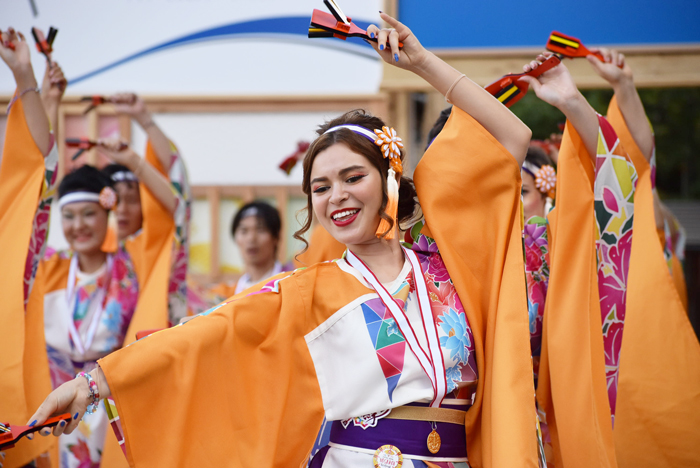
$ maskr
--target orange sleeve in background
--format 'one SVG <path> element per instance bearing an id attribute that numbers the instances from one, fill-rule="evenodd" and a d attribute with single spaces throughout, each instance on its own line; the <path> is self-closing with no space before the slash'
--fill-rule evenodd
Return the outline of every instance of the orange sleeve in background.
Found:
<path id="1" fill-rule="evenodd" d="M 543 334 L 537 395 L 540 406 L 544 411 L 552 440 L 555 466 L 575 467 L 616 467 L 611 418 L 606 383 L 596 263 L 594 203 L 593 185 L 595 176 L 591 159 L 575 129 L 567 123 L 558 159 L 556 209 L 548 216 L 550 227 L 550 277 L 543 323 Z"/>
<path id="2" fill-rule="evenodd" d="M 623 467 L 652 466 L 680 467 L 700 466 L 700 359 L 700 345 L 690 323 L 663 255 L 663 247 L 659 243 L 654 215 L 653 198 L 649 165 L 639 160 L 643 156 L 634 141 L 614 97 L 608 110 L 608 118 L 635 163 L 639 178 L 635 195 L 634 233 L 630 263 L 627 296 L 627 311 L 622 346 L 615 433 L 615 442 L 619 465 Z"/>

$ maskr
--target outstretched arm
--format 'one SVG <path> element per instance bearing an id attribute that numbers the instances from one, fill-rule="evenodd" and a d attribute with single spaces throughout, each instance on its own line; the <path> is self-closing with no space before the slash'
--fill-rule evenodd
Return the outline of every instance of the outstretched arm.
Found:
<path id="1" fill-rule="evenodd" d="M 12 71 L 17 87 L 17 98 L 21 99 L 24 109 L 27 126 L 35 143 L 43 155 L 48 155 L 50 147 L 49 123 L 38 92 L 37 83 L 31 63 L 29 47 L 24 36 L 10 27 L 7 32 L 1 32 L 0 49 L 0 56 Z M 8 42 L 14 44 L 14 50 L 7 46 Z"/>
<path id="2" fill-rule="evenodd" d="M 599 60 L 595 55 L 586 56 L 594 70 L 612 86 L 620 109 L 634 140 L 648 162 L 651 158 L 654 146 L 654 137 L 641 100 L 634 83 L 632 70 L 625 60 L 624 55 L 615 50 L 602 48 L 593 50 L 593 52 L 599 51 L 604 56 L 604 61 Z"/>
<path id="3" fill-rule="evenodd" d="M 54 61 L 50 66 L 48 61 L 44 76 L 41 89 L 41 99 L 49 119 L 51 127 L 55 135 L 57 135 L 58 121 L 58 111 L 61 100 L 65 92 L 68 83 L 59 64 Z"/>
<path id="4" fill-rule="evenodd" d="M 415 73 L 426 81 L 458 107 L 470 115 L 499 141 L 517 160 L 520 165 L 524 160 L 531 135 L 530 129 L 517 117 L 481 87 L 466 77 L 462 78 L 461 73 L 424 48 L 409 28 L 385 13 L 381 13 L 381 18 L 395 29 L 380 29 L 372 24 L 367 31 L 379 40 L 372 45 L 385 62 Z M 399 42 L 403 42 L 403 48 L 399 50 Z"/>
<path id="5" fill-rule="evenodd" d="M 172 152 L 169 139 L 155 122 L 147 108 L 145 103 L 140 97 L 133 93 L 119 93 L 110 97 L 111 101 L 114 105 L 117 112 L 127 115 L 138 123 L 147 134 L 152 145 L 164 170 L 168 173 L 170 169 Z"/>
<path id="6" fill-rule="evenodd" d="M 152 166 L 146 161 L 129 148 L 124 149 L 120 149 L 122 144 L 118 139 L 104 139 L 99 141 L 98 150 L 115 162 L 123 165 L 130 169 L 150 191 L 155 197 L 171 214 L 174 213 L 176 206 L 176 199 L 172 192 L 169 182 Z"/>
<path id="7" fill-rule="evenodd" d="M 577 88 L 566 66 L 562 63 L 536 78 L 527 75 L 519 79 L 527 82 L 532 87 L 538 98 L 552 105 L 562 111 L 568 120 L 574 127 L 581 137 L 589 155 L 594 162 L 597 152 L 598 129 L 599 125 L 596 113 Z M 540 55 L 533 61 L 523 67 L 525 72 L 535 69 L 552 54 L 546 53 Z"/>

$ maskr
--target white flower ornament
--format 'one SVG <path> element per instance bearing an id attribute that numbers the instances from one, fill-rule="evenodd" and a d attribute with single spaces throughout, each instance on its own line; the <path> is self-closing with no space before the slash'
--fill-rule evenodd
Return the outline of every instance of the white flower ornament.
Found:
<path id="1" fill-rule="evenodd" d="M 113 209 L 117 203 L 117 195 L 114 189 L 106 185 L 101 191 L 99 195 L 99 203 L 104 209 L 109 210 Z"/>
<path id="2" fill-rule="evenodd" d="M 553 198 L 557 178 L 556 173 L 553 167 L 549 165 L 543 165 L 537 173 L 535 179 L 535 183 L 536 187 L 540 192 L 544 193 Z"/>
<path id="3" fill-rule="evenodd" d="M 390 159 L 390 164 L 394 171 L 400 174 L 402 173 L 402 165 L 400 157 L 400 151 L 403 147 L 402 139 L 398 137 L 394 128 L 383 126 L 381 130 L 375 129 L 374 131 L 377 136 L 375 144 L 380 147 L 384 157 Z"/>

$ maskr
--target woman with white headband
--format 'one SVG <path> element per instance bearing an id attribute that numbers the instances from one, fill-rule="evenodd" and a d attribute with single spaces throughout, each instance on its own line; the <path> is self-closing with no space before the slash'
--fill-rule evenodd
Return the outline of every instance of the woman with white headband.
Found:
<path id="1" fill-rule="evenodd" d="M 119 93 L 108 97 L 117 114 L 128 117 L 144 131 L 148 138 L 143 159 L 170 181 L 171 190 L 177 201 L 175 210 L 172 216 L 176 226 L 173 232 L 172 246 L 165 247 L 160 255 L 169 255 L 171 266 L 168 290 L 169 323 L 176 323 L 183 317 L 194 312 L 188 310 L 188 299 L 193 302 L 194 310 L 202 311 L 208 306 L 200 307 L 197 302 L 202 301 L 187 289 L 187 276 L 189 249 L 189 227 L 191 216 L 191 191 L 186 166 L 178 149 L 155 121 L 144 100 L 134 93 Z M 138 178 L 128 168 L 118 165 L 110 165 L 103 169 L 113 178 L 120 200 L 115 212 L 117 224 L 116 232 L 118 240 L 123 240 L 137 233 L 142 227 L 145 206 L 142 202 L 142 197 Z M 110 247 L 114 248 L 116 242 L 112 241 Z"/>
<path id="2" fill-rule="evenodd" d="M 48 397 L 35 416 L 39 422 L 54 412 L 69 411 L 77 418 L 53 433 L 74 432 L 87 407 L 111 396 L 114 426 L 131 466 L 299 466 L 307 456 L 324 417 L 333 424 L 329 444 L 311 460 L 314 467 L 414 467 L 439 466 L 536 467 L 539 463 L 528 338 L 520 218 L 520 169 L 531 135 L 530 130 L 487 92 L 421 46 L 410 29 L 384 13 L 381 18 L 397 29 L 368 28 L 380 57 L 423 78 L 455 105 L 449 120 L 416 169 L 413 181 L 405 176 L 402 139 L 379 118 L 355 110 L 322 125 L 304 160 L 303 189 L 308 197 L 308 207 L 327 231 L 347 247 L 345 258 L 278 275 L 258 291 L 230 300 L 182 325 L 156 333 L 103 359 L 91 375 L 93 386 L 83 376 L 63 385 Z M 406 229 L 409 248 L 399 243 L 400 229 Z"/>
<path id="3" fill-rule="evenodd" d="M 139 317 L 158 308 L 150 277 L 157 261 L 149 257 L 149 247 L 158 243 L 169 243 L 172 227 L 146 221 L 143 231 L 135 238 L 121 243 L 115 252 L 106 252 L 102 249 L 108 226 L 108 214 L 117 204 L 118 196 L 109 177 L 92 166 L 85 165 L 66 175 L 58 187 L 58 199 L 62 228 L 71 250 L 56 253 L 39 264 L 36 283 L 29 300 L 27 311 L 44 315 L 45 339 L 53 388 L 80 375 L 85 375 L 95 368 L 95 361 L 122 347 L 143 325 Z M 109 423 L 104 407 L 80 421 L 82 428 L 59 439 L 60 466 L 76 467 L 100 462 Z M 130 149 L 121 149 L 117 140 L 102 140 L 99 149 L 112 159 L 138 174 L 148 189 L 149 203 L 172 218 L 175 202 L 166 180 Z M 163 321 L 167 324 L 167 303 L 160 299 Z M 164 281 L 161 293 L 164 299 L 167 291 Z"/>

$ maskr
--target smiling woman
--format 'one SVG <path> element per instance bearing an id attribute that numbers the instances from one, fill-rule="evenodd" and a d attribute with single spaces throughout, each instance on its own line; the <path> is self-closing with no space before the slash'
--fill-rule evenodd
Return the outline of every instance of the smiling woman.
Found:
<path id="1" fill-rule="evenodd" d="M 344 258 L 273 276 L 267 284 L 238 295 L 180 326 L 157 333 L 101 360 L 92 374 L 98 393 L 82 377 L 65 384 L 46 400 L 35 416 L 39 421 L 64 408 L 79 417 L 53 433 L 74 432 L 88 402 L 111 396 L 110 410 L 125 453 L 132 466 L 197 466 L 202 464 L 226 466 L 300 466 L 308 456 L 324 417 L 331 422 L 330 443 L 313 456 L 311 467 L 403 466 L 407 467 L 537 467 L 537 442 L 525 296 L 520 220 L 520 171 L 531 133 L 513 114 L 484 90 L 422 47 L 408 28 L 384 13 L 382 18 L 397 29 L 367 28 L 382 60 L 420 75 L 455 105 L 450 118 L 415 170 L 415 185 L 402 175 L 402 140 L 378 118 L 355 110 L 321 126 L 304 162 L 304 185 L 309 211 L 333 237 L 347 246 Z M 407 229 L 406 244 L 399 243 L 399 224 Z M 489 224 L 489 232 L 469 227 Z M 152 436 L 167 428 L 168 437 Z M 181 443 L 194 435 L 197 443 Z"/>

